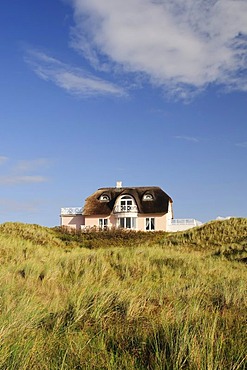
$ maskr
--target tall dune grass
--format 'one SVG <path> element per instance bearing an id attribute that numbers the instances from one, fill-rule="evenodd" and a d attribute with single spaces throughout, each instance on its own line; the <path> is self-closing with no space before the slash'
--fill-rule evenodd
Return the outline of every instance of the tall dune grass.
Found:
<path id="1" fill-rule="evenodd" d="M 207 235 L 206 228 L 192 230 L 189 234 L 150 234 L 150 243 L 147 234 L 131 236 L 126 240 L 127 248 L 123 244 L 124 236 L 118 236 L 120 245 L 111 246 L 111 234 L 95 234 L 97 248 L 82 246 L 82 240 L 94 242 L 93 235 L 66 235 L 61 231 L 42 228 L 36 225 L 6 224 L 0 227 L 0 369 L 112 369 L 166 369 L 245 370 L 247 361 L 246 352 L 247 277 L 244 257 L 230 258 L 230 251 L 246 249 L 246 228 L 236 223 L 230 232 L 231 225 L 227 222 L 228 231 L 221 231 L 228 239 L 220 244 L 219 235 L 212 239 L 215 243 L 204 245 L 202 241 L 211 236 L 212 231 Z M 215 227 L 220 229 L 225 225 L 216 223 Z M 236 229 L 242 229 L 241 234 L 235 233 Z M 223 253 L 228 250 L 228 256 Z"/>

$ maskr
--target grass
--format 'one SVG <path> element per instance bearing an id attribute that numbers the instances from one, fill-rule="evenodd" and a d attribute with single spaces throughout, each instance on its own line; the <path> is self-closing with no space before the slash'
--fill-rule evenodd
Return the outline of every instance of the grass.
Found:
<path id="1" fill-rule="evenodd" d="M 107 232 L 69 233 L 59 228 L 51 229 L 38 226 L 14 223 L 0 224 L 0 369 L 108 369 L 112 370 L 119 369 L 167 369 L 243 370 L 247 368 L 246 348 L 247 280 L 246 267 L 247 219 L 232 219 L 225 221 L 213 222 L 186 232 L 172 234 L 160 233 L 125 233 L 118 230 Z"/>

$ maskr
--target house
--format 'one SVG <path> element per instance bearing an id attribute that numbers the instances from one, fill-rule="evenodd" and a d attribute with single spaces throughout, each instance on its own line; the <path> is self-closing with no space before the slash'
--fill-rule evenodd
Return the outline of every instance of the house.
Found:
<path id="1" fill-rule="evenodd" d="M 117 227 L 125 229 L 130 229 L 144 231 L 172 231 L 183 230 L 197 225 L 191 223 L 192 220 L 183 220 L 182 226 L 178 220 L 174 223 L 173 215 L 172 200 L 161 188 L 156 186 L 144 187 L 123 187 L 121 182 L 117 182 L 116 187 L 100 188 L 85 200 L 85 204 L 83 208 L 79 207 L 61 208 L 61 226 L 70 227 L 80 230 L 95 227 L 102 229 Z"/>

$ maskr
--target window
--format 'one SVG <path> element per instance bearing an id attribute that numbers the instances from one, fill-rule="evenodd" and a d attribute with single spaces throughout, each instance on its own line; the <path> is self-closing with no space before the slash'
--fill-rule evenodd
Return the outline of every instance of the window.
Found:
<path id="1" fill-rule="evenodd" d="M 107 229 L 108 225 L 108 219 L 106 219 L 100 218 L 99 221 L 99 228 L 102 229 Z"/>
<path id="2" fill-rule="evenodd" d="M 146 228 L 145 226 L 146 231 L 151 231 L 155 230 L 155 218 L 146 218 Z"/>
<path id="3" fill-rule="evenodd" d="M 118 219 L 118 226 L 121 228 L 132 229 L 136 229 L 136 218 L 134 217 L 123 217 Z"/>
<path id="4" fill-rule="evenodd" d="M 102 194 L 100 197 L 100 201 L 103 201 L 108 202 L 110 199 L 108 195 L 106 194 Z"/>
<path id="5" fill-rule="evenodd" d="M 131 197 L 129 196 L 123 196 L 121 199 L 120 204 L 121 208 L 121 212 L 128 212 L 130 211 L 133 204 L 133 201 Z"/>
<path id="6" fill-rule="evenodd" d="M 136 206 L 135 200 L 132 196 L 128 195 L 122 195 L 124 196 L 120 196 L 117 200 L 114 207 L 114 213 L 137 213 L 138 211 L 137 204 Z"/>
<path id="7" fill-rule="evenodd" d="M 143 199 L 145 201 L 153 200 L 153 198 L 152 194 L 146 193 L 148 194 L 144 194 Z"/>

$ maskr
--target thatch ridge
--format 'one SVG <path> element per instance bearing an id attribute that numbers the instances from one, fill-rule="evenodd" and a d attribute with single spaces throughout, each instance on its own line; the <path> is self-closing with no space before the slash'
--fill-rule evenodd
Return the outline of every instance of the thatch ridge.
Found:
<path id="1" fill-rule="evenodd" d="M 172 200 L 160 187 L 154 186 L 145 186 L 141 187 L 124 187 L 118 188 L 114 187 L 104 188 L 100 188 L 86 199 L 85 204 L 83 211 L 83 215 L 87 216 L 91 216 L 100 215 L 109 216 L 113 210 L 116 201 L 118 197 L 124 195 L 128 195 L 132 196 L 135 200 L 138 208 L 138 212 L 142 214 L 151 214 L 155 213 L 162 214 L 166 214 L 168 211 L 169 202 L 172 202 Z M 144 201 L 143 196 L 148 193 L 153 196 L 153 200 L 149 201 Z M 101 201 L 100 198 L 103 194 L 109 197 L 109 202 Z"/>

